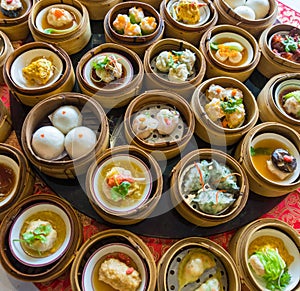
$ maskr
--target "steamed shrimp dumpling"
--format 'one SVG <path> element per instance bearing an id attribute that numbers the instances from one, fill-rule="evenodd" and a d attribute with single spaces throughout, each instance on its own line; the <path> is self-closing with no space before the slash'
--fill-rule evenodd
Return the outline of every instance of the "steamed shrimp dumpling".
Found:
<path id="1" fill-rule="evenodd" d="M 134 24 L 139 23 L 140 23 L 145 16 L 144 15 L 143 9 L 141 7 L 135 8 L 137 7 L 133 7 L 129 9 L 129 14 L 130 22 Z"/>
<path id="2" fill-rule="evenodd" d="M 138 114 L 133 121 L 132 128 L 133 126 L 133 130 L 137 137 L 144 139 L 149 137 L 156 128 L 157 130 L 158 122 L 158 121 L 150 116 L 150 114 Z"/>
<path id="3" fill-rule="evenodd" d="M 124 31 L 124 35 L 131 36 L 140 36 L 142 35 L 141 28 L 138 24 L 133 24 L 129 22 L 125 25 Z"/>
<path id="4" fill-rule="evenodd" d="M 194 291 L 220 291 L 221 289 L 220 283 L 218 279 L 214 278 L 211 278 L 209 279 L 203 284 L 198 288 Z"/>
<path id="5" fill-rule="evenodd" d="M 156 19 L 153 17 L 146 17 L 142 19 L 140 25 L 143 35 L 145 35 L 150 34 L 154 32 L 157 26 Z"/>
<path id="6" fill-rule="evenodd" d="M 113 26 L 116 31 L 122 34 L 124 33 L 124 31 L 126 24 L 130 22 L 130 21 L 129 17 L 125 14 L 118 14 L 116 18 L 113 22 Z"/>
<path id="7" fill-rule="evenodd" d="M 180 115 L 178 111 L 174 110 L 164 109 L 162 109 L 157 113 L 156 118 L 158 120 L 158 124 L 157 129 L 160 134 L 165 135 L 169 135 L 174 131 L 177 126 L 179 122 L 179 117 Z"/>
<path id="8" fill-rule="evenodd" d="M 168 78 L 170 81 L 175 82 L 182 82 L 186 81 L 189 75 L 189 72 L 187 67 L 186 64 L 180 64 L 175 67 L 171 67 L 169 71 Z"/>

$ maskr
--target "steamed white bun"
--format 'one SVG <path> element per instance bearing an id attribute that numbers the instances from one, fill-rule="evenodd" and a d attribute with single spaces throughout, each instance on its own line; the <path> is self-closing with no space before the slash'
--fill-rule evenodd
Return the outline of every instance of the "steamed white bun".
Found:
<path id="1" fill-rule="evenodd" d="M 80 126 L 73 129 L 66 135 L 65 140 L 65 148 L 70 157 L 73 159 L 77 158 L 85 154 L 91 150 L 92 150 L 94 146 L 96 143 L 96 134 L 89 128 L 84 126 Z"/>
<path id="2" fill-rule="evenodd" d="M 64 141 L 65 137 L 64 135 L 60 130 L 53 126 L 44 126 L 35 131 L 32 138 L 32 145 L 33 149 L 38 156 L 45 159 L 53 159 L 58 157 L 64 150 Z"/>
<path id="3" fill-rule="evenodd" d="M 270 9 L 270 5 L 269 0 L 247 0 L 245 4 L 247 6 L 253 9 L 255 13 L 256 17 L 256 19 L 261 19 L 265 17 L 268 13 Z"/>
<path id="4" fill-rule="evenodd" d="M 223 0 L 233 9 L 239 6 L 245 5 L 246 0 Z"/>
<path id="5" fill-rule="evenodd" d="M 66 134 L 72 129 L 82 124 L 82 116 L 80 112 L 77 107 L 70 105 L 65 105 L 60 107 L 56 110 L 53 113 L 50 117 L 52 124 L 60 130 L 65 134 Z"/>
<path id="6" fill-rule="evenodd" d="M 239 6 L 234 9 L 234 12 L 238 14 L 242 17 L 246 19 L 253 20 L 257 19 L 256 18 L 256 15 L 254 11 L 251 7 L 245 6 Z"/>

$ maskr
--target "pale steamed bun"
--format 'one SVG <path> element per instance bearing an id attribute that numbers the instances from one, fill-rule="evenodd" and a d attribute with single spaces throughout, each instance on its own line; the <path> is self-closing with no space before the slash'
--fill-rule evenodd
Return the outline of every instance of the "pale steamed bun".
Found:
<path id="1" fill-rule="evenodd" d="M 92 150 L 94 146 L 96 143 L 96 134 L 89 128 L 84 126 L 80 126 L 73 129 L 66 135 L 65 140 L 65 148 L 71 158 L 74 159 L 79 157 L 85 154 L 91 150 Z"/>
<path id="2" fill-rule="evenodd" d="M 254 11 L 251 7 L 245 6 L 239 6 L 235 8 L 234 11 L 236 13 L 242 17 L 246 19 L 253 20 L 257 19 L 256 18 L 256 15 Z"/>
<path id="3" fill-rule="evenodd" d="M 246 0 L 223 0 L 233 9 L 239 6 L 245 5 Z"/>
<path id="4" fill-rule="evenodd" d="M 65 137 L 64 135 L 60 130 L 53 126 L 44 126 L 35 131 L 32 138 L 32 145 L 33 149 L 38 156 L 45 159 L 49 159 L 50 160 L 58 157 L 64 150 L 64 141 Z"/>
<path id="5" fill-rule="evenodd" d="M 82 116 L 80 112 L 77 107 L 70 105 L 60 106 L 57 110 L 56 109 L 50 117 L 52 124 L 57 128 L 63 133 L 66 134 L 72 129 L 82 124 Z"/>
<path id="6" fill-rule="evenodd" d="M 255 13 L 256 17 L 256 19 L 261 19 L 265 17 L 268 13 L 270 9 L 270 5 L 269 0 L 247 0 L 245 4 L 247 6 L 253 9 Z"/>

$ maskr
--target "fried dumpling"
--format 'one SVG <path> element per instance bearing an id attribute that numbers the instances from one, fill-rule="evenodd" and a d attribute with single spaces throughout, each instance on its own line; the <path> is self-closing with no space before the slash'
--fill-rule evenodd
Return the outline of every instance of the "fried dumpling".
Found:
<path id="1" fill-rule="evenodd" d="M 216 263 L 211 254 L 202 250 L 194 250 L 190 251 L 182 260 L 179 264 L 178 269 L 178 275 L 179 291 L 187 284 L 197 281 L 200 276 L 207 270 L 216 266 Z"/>
<path id="2" fill-rule="evenodd" d="M 157 129 L 160 134 L 165 135 L 169 135 L 174 131 L 177 126 L 179 122 L 179 116 L 180 116 L 178 111 L 174 110 L 164 109 L 162 109 L 157 113 L 156 118 L 158 120 L 158 124 Z"/>
<path id="3" fill-rule="evenodd" d="M 155 119 L 150 116 L 150 114 L 138 114 L 133 121 L 132 128 L 133 126 L 133 130 L 137 137 L 144 139 L 150 136 L 155 129 L 157 129 L 158 124 L 158 120 Z"/>

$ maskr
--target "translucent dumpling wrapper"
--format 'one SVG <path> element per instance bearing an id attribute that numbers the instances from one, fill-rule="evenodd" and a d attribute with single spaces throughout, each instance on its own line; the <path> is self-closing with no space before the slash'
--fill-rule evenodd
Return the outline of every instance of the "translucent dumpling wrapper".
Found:
<path id="1" fill-rule="evenodd" d="M 138 114 L 133 121 L 132 128 L 133 126 L 133 130 L 137 137 L 144 139 L 150 136 L 153 132 L 153 131 L 157 129 L 158 123 L 159 123 L 157 119 L 151 117 L 150 114 Z"/>
<path id="2" fill-rule="evenodd" d="M 201 284 L 201 286 L 194 291 L 219 291 L 221 290 L 221 286 L 220 281 L 216 278 L 209 278 L 205 283 Z"/>
<path id="3" fill-rule="evenodd" d="M 191 250 L 182 260 L 179 264 L 178 269 L 178 275 L 179 291 L 186 285 L 193 282 L 197 281 L 202 274 L 207 270 L 216 267 L 216 263 L 213 257 L 213 255 L 208 252 L 201 250 Z"/>
<path id="4" fill-rule="evenodd" d="M 160 134 L 166 135 L 170 135 L 175 129 L 178 125 L 179 121 L 179 117 L 180 115 L 178 111 L 174 110 L 164 109 L 162 109 L 157 113 L 156 118 L 158 121 L 157 129 Z"/>
<path id="5" fill-rule="evenodd" d="M 215 190 L 211 189 L 212 190 L 199 191 L 198 195 L 192 200 L 198 204 L 200 210 L 208 214 L 216 215 L 220 213 L 225 210 L 232 205 L 235 201 L 234 195 L 229 193 L 225 193 L 219 190 Z"/>

